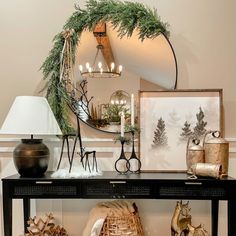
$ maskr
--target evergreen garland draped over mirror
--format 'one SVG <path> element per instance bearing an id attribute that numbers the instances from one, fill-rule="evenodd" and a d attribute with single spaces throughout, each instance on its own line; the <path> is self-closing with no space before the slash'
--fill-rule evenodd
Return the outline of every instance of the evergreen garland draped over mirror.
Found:
<path id="1" fill-rule="evenodd" d="M 119 37 L 121 38 L 125 36 L 131 37 L 135 28 L 138 32 L 139 38 L 142 42 L 146 38 L 154 38 L 162 33 L 169 37 L 169 31 L 167 30 L 168 24 L 161 21 L 155 9 L 151 9 L 140 3 L 124 1 L 126 2 L 112 0 L 88 0 L 86 3 L 86 8 L 82 10 L 79 6 L 75 6 L 76 10 L 73 14 L 67 21 L 63 27 L 63 31 L 56 35 L 54 39 L 54 45 L 45 61 L 41 67 L 43 73 L 43 77 L 47 82 L 45 88 L 47 92 L 46 96 L 58 122 L 64 134 L 70 132 L 72 128 L 69 121 L 67 104 L 68 94 L 67 92 L 73 84 L 71 81 L 71 77 L 73 77 L 73 69 L 75 62 L 75 53 L 80 40 L 81 35 L 84 30 L 92 31 L 96 24 L 100 22 L 109 22 L 117 32 Z"/>

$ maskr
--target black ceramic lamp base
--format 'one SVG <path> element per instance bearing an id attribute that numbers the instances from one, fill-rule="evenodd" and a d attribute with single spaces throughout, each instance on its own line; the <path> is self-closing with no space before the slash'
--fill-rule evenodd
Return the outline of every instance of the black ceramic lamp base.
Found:
<path id="1" fill-rule="evenodd" d="M 13 153 L 13 158 L 15 166 L 18 172 L 21 176 L 28 177 L 36 177 L 41 176 L 44 174 L 48 167 L 49 157 L 49 150 L 47 146 L 42 142 L 42 139 L 22 139 L 20 144 L 16 147 Z"/>

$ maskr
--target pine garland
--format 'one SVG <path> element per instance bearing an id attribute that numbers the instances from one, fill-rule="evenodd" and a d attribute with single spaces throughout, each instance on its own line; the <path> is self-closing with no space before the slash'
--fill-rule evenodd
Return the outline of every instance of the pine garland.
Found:
<path id="1" fill-rule="evenodd" d="M 75 60 L 75 54 L 81 35 L 84 30 L 92 31 L 96 24 L 100 22 L 109 22 L 117 32 L 119 37 L 121 38 L 125 36 L 130 37 L 135 29 L 138 31 L 139 39 L 142 41 L 148 38 L 154 38 L 162 33 L 169 37 L 169 31 L 167 30 L 168 24 L 161 22 L 160 18 L 155 10 L 149 8 L 140 3 L 124 1 L 126 2 L 114 0 L 88 0 L 85 9 L 82 9 L 76 4 L 76 10 L 64 25 L 62 32 L 55 36 L 54 41 L 54 45 L 48 56 L 41 67 L 43 74 L 43 78 L 48 80 L 47 87 L 47 97 L 57 120 L 61 128 L 64 133 L 70 132 L 72 128 L 69 122 L 68 115 L 68 108 L 66 104 L 68 97 L 65 85 L 60 80 L 60 59 L 64 44 L 63 30 L 73 30 L 73 33 L 71 37 L 72 52 L 71 56 L 74 64 Z"/>

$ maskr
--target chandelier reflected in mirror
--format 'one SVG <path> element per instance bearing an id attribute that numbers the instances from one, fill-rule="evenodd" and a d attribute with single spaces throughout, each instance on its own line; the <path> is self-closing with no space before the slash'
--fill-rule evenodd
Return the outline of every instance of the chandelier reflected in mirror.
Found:
<path id="1" fill-rule="evenodd" d="M 110 104 L 122 105 L 126 105 L 130 106 L 130 99 L 131 99 L 130 95 L 126 92 L 122 90 L 118 90 L 113 93 L 112 94 L 110 98 Z"/>
<path id="2" fill-rule="evenodd" d="M 98 44 L 96 47 L 96 52 L 95 57 L 92 63 L 86 62 L 85 66 L 81 65 L 79 65 L 80 75 L 81 73 L 82 78 L 86 79 L 89 78 L 116 78 L 121 76 L 122 69 L 122 65 L 118 65 L 118 66 L 114 63 L 114 59 L 110 44 L 109 39 L 106 33 L 106 25 L 103 23 L 99 23 L 101 24 L 97 24 L 93 32 L 94 35 L 97 40 Z M 98 58 L 101 58 L 99 54 L 104 58 L 104 64 L 100 61 L 98 61 Z"/>

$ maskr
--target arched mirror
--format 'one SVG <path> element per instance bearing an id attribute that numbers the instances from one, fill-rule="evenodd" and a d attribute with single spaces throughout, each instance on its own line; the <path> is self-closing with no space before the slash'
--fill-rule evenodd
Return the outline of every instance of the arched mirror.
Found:
<path id="1" fill-rule="evenodd" d="M 122 71 L 121 76 L 114 78 L 94 78 L 90 77 L 84 78 L 78 73 L 77 86 L 80 86 L 81 81 L 85 78 L 84 90 L 86 90 L 86 98 L 89 102 L 86 107 L 82 107 L 80 114 L 80 119 L 90 126 L 99 130 L 107 132 L 120 132 L 119 120 L 121 112 L 124 111 L 128 123 L 130 119 L 131 95 L 133 94 L 134 98 L 134 113 L 136 118 L 138 114 L 138 90 L 176 89 L 177 80 L 177 63 L 175 54 L 172 46 L 168 38 L 163 33 L 153 39 L 146 39 L 142 41 L 138 38 L 136 30 L 130 38 L 124 37 L 121 39 L 117 36 L 117 32 L 113 30 L 111 26 L 107 25 L 106 30 L 106 35 L 108 36 L 110 45 L 114 59 L 115 65 L 122 65 Z M 88 62 L 94 64 L 98 41 L 92 32 L 85 31 L 81 35 L 77 58 L 77 68 L 79 68 L 79 64 L 84 65 Z M 106 65 L 104 57 L 101 52 L 97 57 L 96 61 Z"/>

